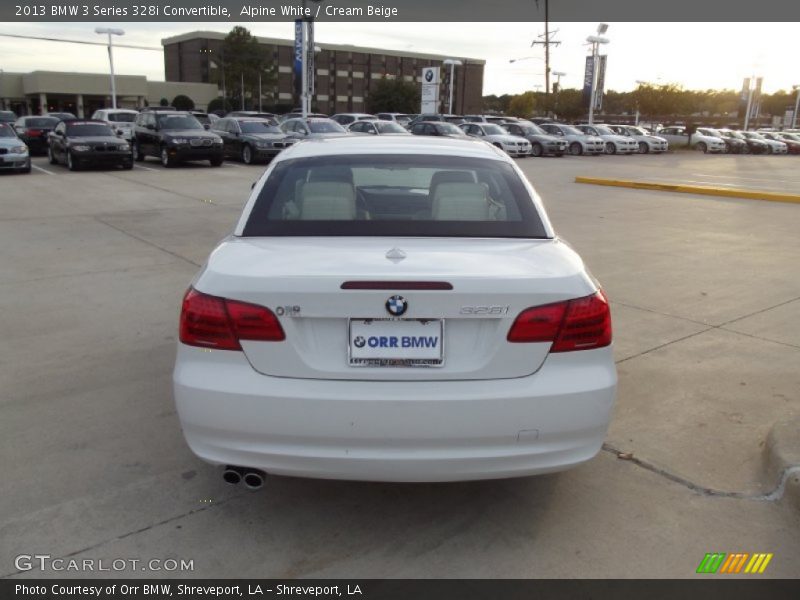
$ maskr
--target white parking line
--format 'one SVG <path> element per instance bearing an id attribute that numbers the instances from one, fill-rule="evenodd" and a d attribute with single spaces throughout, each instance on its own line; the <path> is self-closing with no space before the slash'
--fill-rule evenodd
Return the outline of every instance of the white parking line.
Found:
<path id="1" fill-rule="evenodd" d="M 159 171 L 159 169 L 155 169 L 150 167 L 146 167 L 141 165 L 138 165 L 134 164 L 134 168 L 141 169 L 149 171 L 155 171 L 153 172 Z"/>
<path id="2" fill-rule="evenodd" d="M 30 164 L 32 168 L 47 174 L 50 175 L 55 175 L 57 174 L 53 172 L 38 166 L 34 164 Z"/>
<path id="3" fill-rule="evenodd" d="M 238 168 L 247 168 L 243 165 L 241 165 L 233 163 L 227 161 L 223 164 L 226 166 L 230 166 Z"/>

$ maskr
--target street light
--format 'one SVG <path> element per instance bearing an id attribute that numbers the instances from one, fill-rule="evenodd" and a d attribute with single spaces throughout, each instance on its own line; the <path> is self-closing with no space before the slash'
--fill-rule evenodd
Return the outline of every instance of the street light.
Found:
<path id="1" fill-rule="evenodd" d="M 566 72 L 556 71 L 552 71 L 552 74 L 557 77 L 556 84 L 556 89 L 560 91 L 560 79 L 562 76 L 566 76 Z"/>
<path id="2" fill-rule="evenodd" d="M 453 92 L 454 74 L 454 70 L 455 66 L 460 66 L 463 64 L 462 61 L 455 59 L 448 59 L 443 60 L 444 65 L 450 65 L 449 88 L 449 97 L 448 114 L 453 114 L 452 110 L 453 102 Z"/>
<path id="3" fill-rule="evenodd" d="M 608 30 L 608 24 L 600 23 L 597 28 L 597 35 L 587 37 L 587 42 L 591 43 L 592 47 L 592 80 L 588 124 L 593 125 L 594 110 L 596 95 L 596 90 L 598 74 L 598 64 L 599 44 L 608 44 L 610 40 L 601 36 Z"/>
<path id="4" fill-rule="evenodd" d="M 512 59 L 511 59 L 507 62 L 511 63 L 520 62 L 526 60 L 532 59 L 541 60 L 545 60 L 540 57 L 534 56 L 526 56 L 528 57 L 523 57 Z"/>
<path id="5" fill-rule="evenodd" d="M 116 35 L 121 36 L 125 34 L 124 30 L 116 28 L 103 28 L 99 27 L 95 29 L 95 33 L 100 34 L 108 34 L 108 51 L 110 66 L 111 90 L 112 108 L 117 109 L 116 96 L 115 79 L 113 59 L 113 49 L 112 35 Z"/>
<path id="6" fill-rule="evenodd" d="M 800 108 L 800 84 L 796 85 L 793 85 L 793 90 L 797 90 L 797 95 L 794 112 L 793 111 L 792 125 L 792 129 L 796 128 L 798 108 Z"/>

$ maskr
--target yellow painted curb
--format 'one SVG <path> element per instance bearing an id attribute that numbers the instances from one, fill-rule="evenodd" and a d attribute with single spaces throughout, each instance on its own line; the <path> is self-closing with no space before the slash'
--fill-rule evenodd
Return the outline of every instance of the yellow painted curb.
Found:
<path id="1" fill-rule="evenodd" d="M 629 180 L 610 179 L 578 176 L 574 182 L 579 183 L 639 189 L 708 195 L 726 197 L 794 203 L 800 203 L 800 194 L 793 194 L 718 187 L 663 183 Z"/>

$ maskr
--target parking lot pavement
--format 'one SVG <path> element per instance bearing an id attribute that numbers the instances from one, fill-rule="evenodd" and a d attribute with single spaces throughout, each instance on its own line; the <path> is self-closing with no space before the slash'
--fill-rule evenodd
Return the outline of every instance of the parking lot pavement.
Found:
<path id="1" fill-rule="evenodd" d="M 611 297 L 621 389 L 606 449 L 587 465 L 566 473 L 528 479 L 443 485 L 392 485 L 271 478 L 259 494 L 223 485 L 219 471 L 194 459 L 183 441 L 170 392 L 180 297 L 213 245 L 232 229 L 252 184 L 264 167 L 223 166 L 165 169 L 150 160 L 132 171 L 70 172 L 35 158 L 35 164 L 54 172 L 0 177 L 0 327 L 0 382 L 0 453 L 7 484 L 0 503 L 0 576 L 15 576 L 14 555 L 39 553 L 80 558 L 179 558 L 195 560 L 192 573 L 127 571 L 129 576 L 272 577 L 690 577 L 707 551 L 774 552 L 767 576 L 796 577 L 800 570 L 800 517 L 795 504 L 766 498 L 778 481 L 764 466 L 764 441 L 772 424 L 800 414 L 800 331 L 797 326 L 800 212 L 799 206 L 577 185 L 573 177 L 633 160 L 644 177 L 674 170 L 674 156 L 522 159 L 520 163 L 544 198 L 555 226 L 582 254 Z M 791 157 L 743 157 L 767 164 L 777 178 L 792 179 Z M 728 158 L 731 173 L 742 175 L 735 156 Z"/>

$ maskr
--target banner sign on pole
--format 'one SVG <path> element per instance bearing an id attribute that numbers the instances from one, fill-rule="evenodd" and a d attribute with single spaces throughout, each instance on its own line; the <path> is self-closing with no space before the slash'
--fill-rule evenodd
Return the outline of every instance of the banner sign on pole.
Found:
<path id="1" fill-rule="evenodd" d="M 303 28 L 301 19 L 297 19 L 295 22 L 294 60 L 295 91 L 298 96 L 302 93 L 302 75 L 303 63 L 302 59 L 304 38 L 303 40 Z"/>
<path id="2" fill-rule="evenodd" d="M 591 97 L 593 74 L 593 57 L 590 55 L 586 57 L 585 70 L 583 89 L 583 106 L 588 109 L 591 103 Z"/>
<path id="3" fill-rule="evenodd" d="M 763 79 L 763 77 L 757 77 L 755 87 L 753 93 L 751 105 L 750 119 L 757 119 L 760 111 L 761 97 L 761 90 Z"/>
<path id="4" fill-rule="evenodd" d="M 426 114 L 439 114 L 439 97 L 440 67 L 423 67 L 422 72 L 421 109 L 421 113 Z"/>
<path id="5" fill-rule="evenodd" d="M 307 24 L 307 48 L 306 59 L 307 63 L 308 90 L 309 104 L 313 101 L 313 97 L 315 93 L 315 67 L 314 24 L 314 20 L 309 20 Z"/>
<path id="6" fill-rule="evenodd" d="M 598 58 L 598 74 L 595 93 L 595 104 L 594 109 L 598 111 L 602 109 L 604 90 L 604 82 L 606 69 L 607 55 L 600 55 Z"/>

